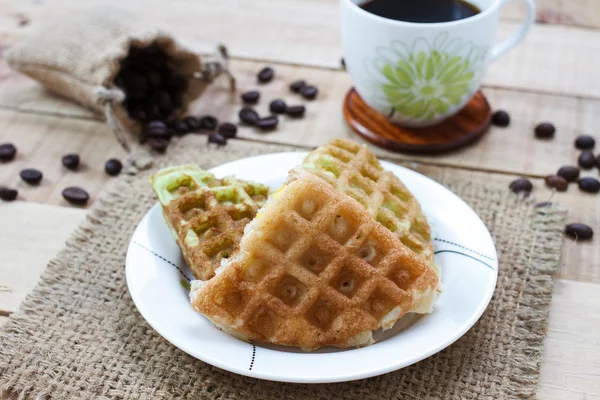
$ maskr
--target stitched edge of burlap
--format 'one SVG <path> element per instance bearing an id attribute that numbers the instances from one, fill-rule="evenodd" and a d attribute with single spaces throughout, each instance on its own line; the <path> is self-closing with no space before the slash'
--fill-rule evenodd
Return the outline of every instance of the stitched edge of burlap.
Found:
<path id="1" fill-rule="evenodd" d="M 528 265 L 522 266 L 530 272 L 525 280 L 517 306 L 518 323 L 514 325 L 511 340 L 513 352 L 509 361 L 511 371 L 508 382 L 503 382 L 502 390 L 505 394 L 504 398 L 519 399 L 535 397 L 543 349 L 543 341 L 547 331 L 547 320 L 554 281 L 553 275 L 558 265 L 559 250 L 562 244 L 562 231 L 566 215 L 566 210 L 557 205 L 547 208 L 536 208 L 531 223 L 535 237 L 527 259 Z M 18 330 L 19 320 L 28 318 L 27 314 L 36 312 L 36 304 L 44 301 L 44 297 L 38 295 L 42 287 L 50 288 L 54 282 L 59 281 L 72 256 L 85 246 L 94 236 L 104 217 L 125 201 L 126 191 L 139 176 L 135 177 L 124 175 L 112 184 L 90 210 L 86 218 L 74 232 L 56 258 L 50 262 L 37 286 L 27 297 L 20 308 L 0 331 L 0 340 L 4 332 Z M 33 375 L 29 381 L 0 378 L 0 398 L 9 399 L 21 399 L 32 398 L 41 399 L 52 398 L 52 391 L 48 389 L 39 389 Z M 506 201 L 516 205 L 524 201 L 531 208 L 535 203 L 533 198 L 526 199 L 515 196 L 503 187 L 475 185 L 470 182 L 458 182 L 446 174 L 437 179 L 452 189 L 467 196 L 470 191 L 488 191 L 495 196 L 499 196 L 497 202 Z M 284 151 L 297 150 L 286 146 L 249 144 L 245 142 L 234 141 L 228 148 L 214 151 L 230 151 L 229 160 L 260 154 Z M 26 362 L 27 358 L 19 354 L 19 349 L 4 348 L 0 342 L 0 353 L 10 356 L 21 357 Z M 166 165 L 168 159 L 163 156 L 157 160 L 161 167 Z M 422 398 L 397 390 L 398 394 L 404 394 L 412 398 Z M 199 162 L 207 168 L 215 164 L 210 162 Z M 264 381 L 263 385 L 280 385 Z M 175 149 L 180 146 L 182 141 L 176 141 Z"/>

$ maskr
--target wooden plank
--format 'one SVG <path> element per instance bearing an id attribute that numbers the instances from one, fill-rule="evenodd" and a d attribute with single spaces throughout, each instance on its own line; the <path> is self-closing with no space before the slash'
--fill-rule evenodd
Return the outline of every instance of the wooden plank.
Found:
<path id="1" fill-rule="evenodd" d="M 61 194 L 64 188 L 70 186 L 80 186 L 89 192 L 92 204 L 94 199 L 105 184 L 113 179 L 104 172 L 104 164 L 106 160 L 113 157 L 124 159 L 124 152 L 115 139 L 113 134 L 105 124 L 93 121 L 17 113 L 0 110 L 0 142 L 13 142 L 19 151 L 14 161 L 2 164 L 0 171 L 0 181 L 4 185 L 18 189 L 20 199 L 51 204 L 67 205 Z M 44 178 L 40 184 L 32 186 L 22 181 L 18 172 L 25 168 L 37 168 L 43 172 Z M 78 171 L 69 171 L 61 165 L 61 157 L 68 153 L 78 153 L 81 158 L 81 164 Z"/>
<path id="2" fill-rule="evenodd" d="M 595 134 L 600 123 L 600 100 L 596 100 L 489 88 L 484 91 L 494 108 L 507 110 L 511 114 L 512 122 L 508 128 L 491 128 L 489 132 L 478 144 L 459 151 L 434 157 L 410 156 L 377 149 L 377 154 L 396 159 L 419 160 L 435 164 L 527 175 L 542 176 L 554 173 L 560 166 L 575 163 L 579 152 L 572 146 L 575 137 L 583 133 Z M 263 133 L 247 127 L 240 127 L 240 137 L 249 139 L 307 146 L 319 146 L 334 137 L 348 137 L 362 140 L 347 128 L 342 116 L 341 103 L 351 83 L 346 72 L 294 66 L 281 65 L 276 68 L 277 76 L 271 84 L 259 86 L 263 96 L 256 108 L 261 114 L 267 113 L 270 100 L 280 97 L 290 104 L 307 104 L 307 116 L 301 120 L 292 120 L 283 116 L 279 129 L 272 133 Z M 0 112 L 0 120 L 7 118 L 11 110 L 22 110 L 26 115 L 9 117 L 19 121 L 0 133 L 0 137 L 23 131 L 23 135 L 37 135 L 27 114 L 35 109 L 35 114 L 50 112 L 80 118 L 93 115 L 76 105 L 65 101 L 56 101 L 55 97 L 41 90 L 28 79 L 16 77 L 0 84 L 0 108 L 5 107 L 5 113 Z M 239 97 L 228 94 L 224 80 L 219 80 L 190 108 L 193 114 L 214 114 L 223 120 L 238 121 L 237 112 L 241 106 Z M 260 62 L 236 61 L 231 64 L 238 80 L 239 92 L 256 88 L 255 74 L 264 64 Z M 301 97 L 290 92 L 287 87 L 294 79 L 306 79 L 320 88 L 319 98 L 311 102 L 304 101 Z M 541 142 L 533 137 L 533 128 L 536 123 L 546 120 L 554 122 L 558 131 L 554 140 Z M 60 129 L 52 124 L 47 128 L 62 135 L 73 135 L 81 138 L 79 128 L 104 130 L 100 125 L 83 120 L 71 123 L 78 128 Z M 33 118 L 48 125 L 52 118 L 38 117 Z M 110 144 L 116 145 L 115 141 L 109 140 Z"/>
<path id="3" fill-rule="evenodd" d="M 134 0 L 123 0 L 118 7 L 131 10 L 149 25 L 161 26 L 201 51 L 209 49 L 215 40 L 226 43 L 234 57 L 339 69 L 342 54 L 339 35 L 339 8 L 336 0 L 289 0 L 284 2 L 228 0 L 208 0 L 200 2 L 179 1 L 170 3 L 168 13 L 164 14 L 164 4 L 159 0 L 147 1 L 142 9 Z M 567 26 L 536 24 L 525 41 L 511 53 L 490 67 L 483 83 L 488 85 L 588 97 L 600 97 L 600 86 L 595 66 L 600 64 L 600 31 Z M 59 14 L 67 12 L 72 15 L 103 2 L 99 0 L 84 2 L 39 2 L 23 4 L 4 0 L 0 7 L 0 20 L 8 21 L 0 29 L 0 44 L 6 47 L 17 42 L 45 21 L 53 20 Z M 513 20 L 502 20 L 499 36 L 505 36 L 517 27 L 520 22 Z M 19 22 L 23 17 L 32 22 L 22 27 Z"/>
<path id="4" fill-rule="evenodd" d="M 596 28 L 600 28 L 600 3 L 594 0 L 575 0 L 571 1 L 561 0 L 536 0 L 536 21 L 539 23 L 571 25 L 581 27 Z M 502 9 L 501 16 L 506 19 L 522 20 L 524 13 L 524 7 L 520 1 L 513 1 Z"/>
<path id="5" fill-rule="evenodd" d="M 600 286 L 596 284 L 588 284 L 562 280 L 558 280 L 555 285 L 550 313 L 548 334 L 544 342 L 544 359 L 541 367 L 538 393 L 538 398 L 549 400 L 581 400 L 600 399 L 600 350 L 600 342 L 597 333 L 600 328 Z"/>
<path id="6" fill-rule="evenodd" d="M 511 125 L 507 128 L 492 127 L 487 135 L 476 145 L 451 153 L 434 157 L 412 156 L 376 149 L 377 154 L 396 159 L 413 159 L 436 164 L 528 175 L 543 176 L 554 173 L 561 165 L 576 163 L 578 153 L 573 146 L 574 137 L 583 133 L 595 134 L 600 123 L 600 101 L 499 89 L 486 89 L 485 92 L 494 108 L 507 110 L 512 116 Z M 281 65 L 276 68 L 277 74 L 272 83 L 258 87 L 262 94 L 260 102 L 255 108 L 261 115 L 268 114 L 268 103 L 275 98 L 282 98 L 289 104 L 307 104 L 307 113 L 304 119 L 298 121 L 282 116 L 279 128 L 274 133 L 264 133 L 248 127 L 240 127 L 239 134 L 243 138 L 306 146 L 319 146 L 336 137 L 347 137 L 357 140 L 362 140 L 347 127 L 342 115 L 341 102 L 351 84 L 348 74 L 338 71 Z M 191 108 L 192 114 L 212 113 L 224 120 L 238 121 L 237 112 L 242 104 L 238 96 L 228 96 L 224 84 L 220 83 L 212 86 Z M 239 61 L 232 64 L 238 80 L 239 91 L 256 89 L 255 74 L 264 64 L 256 62 Z M 301 78 L 320 87 L 319 98 L 314 101 L 304 101 L 299 95 L 289 92 L 288 83 Z M 553 141 L 541 141 L 534 138 L 533 131 L 535 124 L 544 120 L 553 121 L 558 131 Z"/>
<path id="7" fill-rule="evenodd" d="M 50 260 L 64 245 L 65 241 L 75 228 L 82 220 L 85 214 L 85 210 L 21 202 L 0 204 L 0 219 L 4 228 L 0 231 L 0 247 L 2 254 L 2 260 L 0 264 L 0 316 L 16 311 L 24 298 L 33 288 Z"/>
<path id="8" fill-rule="evenodd" d="M 7 322 L 9 318 L 5 316 L 0 316 L 0 328 Z"/>

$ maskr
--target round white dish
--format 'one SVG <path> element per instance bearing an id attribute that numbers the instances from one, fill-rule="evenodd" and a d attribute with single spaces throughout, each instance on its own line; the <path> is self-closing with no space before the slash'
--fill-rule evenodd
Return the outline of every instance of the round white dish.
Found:
<path id="1" fill-rule="evenodd" d="M 431 225 L 436 261 L 441 268 L 444 289 L 436 301 L 433 313 L 421 316 L 409 315 L 397 322 L 393 329 L 375 334 L 376 344 L 358 349 L 346 349 L 326 348 L 308 353 L 298 349 L 275 346 L 255 345 L 241 341 L 215 328 L 209 320 L 191 309 L 187 291 L 182 283 L 193 278 L 182 257 L 179 249 L 164 221 L 159 203 L 151 208 L 139 224 L 130 242 L 126 262 L 126 278 L 131 295 L 140 313 L 159 334 L 186 353 L 215 366 L 236 373 L 262 379 L 287 382 L 318 383 L 347 381 L 376 376 L 408 366 L 440 351 L 461 337 L 480 317 L 490 301 L 496 284 L 498 263 L 494 243 L 485 225 L 471 208 L 452 192 L 436 182 L 414 171 L 383 161 L 382 166 L 397 175 L 418 199 Z M 278 153 L 239 160 L 212 169 L 216 176 L 234 175 L 241 179 L 259 181 L 276 188 L 283 183 L 290 169 L 301 163 L 306 153 Z"/>

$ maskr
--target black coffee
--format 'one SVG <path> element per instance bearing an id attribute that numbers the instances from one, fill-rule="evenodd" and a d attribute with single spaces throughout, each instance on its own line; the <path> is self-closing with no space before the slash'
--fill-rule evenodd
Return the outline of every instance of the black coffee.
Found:
<path id="1" fill-rule="evenodd" d="M 362 4 L 360 7 L 369 12 L 382 17 L 400 21 L 423 23 L 430 23 L 445 22 L 459 20 L 473 16 L 481 12 L 478 7 L 463 0 L 371 0 Z"/>

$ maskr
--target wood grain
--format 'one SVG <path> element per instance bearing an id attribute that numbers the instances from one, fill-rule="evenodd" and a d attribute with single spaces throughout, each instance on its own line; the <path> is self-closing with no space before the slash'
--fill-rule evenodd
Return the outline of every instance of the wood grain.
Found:
<path id="1" fill-rule="evenodd" d="M 169 3 L 169 13 L 164 13 L 164 3 L 160 0 L 148 0 L 143 7 L 135 0 L 122 0 L 118 7 L 129 10 L 148 25 L 158 26 L 172 33 L 200 51 L 208 51 L 216 41 L 227 44 L 232 56 L 248 59 L 339 69 L 342 55 L 339 32 L 339 11 L 337 0 L 288 0 L 275 3 L 268 0 L 207 0 L 196 2 L 180 0 Z M 600 82 L 597 78 L 597 66 L 600 62 L 600 31 L 561 25 L 535 24 L 524 42 L 501 60 L 491 65 L 484 79 L 486 85 L 585 97 L 600 97 Z M 0 21 L 6 21 L 0 28 L 0 46 L 11 46 L 46 21 L 54 20 L 60 14 L 76 15 L 80 11 L 106 2 L 99 0 L 76 2 L 60 0 L 50 2 L 19 2 L 4 0 L 0 7 Z M 504 37 L 517 28 L 520 22 L 512 20 L 501 20 L 499 37 Z M 31 22 L 23 26 L 19 22 L 24 18 Z"/>
<path id="2" fill-rule="evenodd" d="M 388 117 L 381 114 L 367 105 L 353 87 L 346 95 L 343 104 L 343 112 L 344 118 L 349 127 L 356 133 L 377 146 L 393 151 L 411 154 L 443 154 L 472 144 L 486 132 L 490 124 L 491 118 L 491 108 L 481 91 L 476 93 L 460 112 L 453 116 L 432 127 L 420 128 L 411 128 L 392 123 Z"/>
<path id="3" fill-rule="evenodd" d="M 0 184 L 15 188 L 19 191 L 19 199 L 52 204 L 69 205 L 62 197 L 62 190 L 69 186 L 80 186 L 90 193 L 92 202 L 104 185 L 112 179 L 104 171 L 104 162 L 113 157 L 124 159 L 124 153 L 105 124 L 94 121 L 29 114 L 23 114 L 0 110 L 0 143 L 12 142 L 18 149 L 15 161 L 0 164 Z M 29 185 L 20 179 L 19 172 L 26 168 L 36 168 L 42 171 L 44 178 L 39 185 Z M 80 155 L 81 163 L 78 171 L 69 171 L 61 165 L 61 157 L 68 153 L 76 153 Z"/>
<path id="4" fill-rule="evenodd" d="M 33 288 L 48 263 L 64 245 L 65 241 L 76 227 L 82 220 L 85 214 L 85 210 L 21 202 L 0 204 L 0 218 L 3 228 L 0 232 L 0 246 L 2 257 L 0 264 L 0 315 L 5 315 L 16 310 L 25 297 Z"/>

